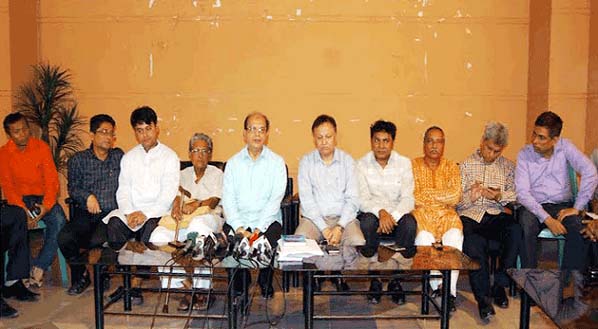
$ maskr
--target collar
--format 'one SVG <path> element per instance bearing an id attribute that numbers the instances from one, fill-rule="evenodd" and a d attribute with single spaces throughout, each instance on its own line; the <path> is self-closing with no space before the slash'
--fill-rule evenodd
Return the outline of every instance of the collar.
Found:
<path id="1" fill-rule="evenodd" d="M 265 145 L 264 144 L 262 151 L 259 155 L 255 160 L 256 161 L 258 161 L 263 158 L 267 157 L 267 153 L 269 152 L 269 148 Z M 248 146 L 246 145 L 242 151 L 243 152 L 241 152 L 244 159 L 254 161 L 252 157 L 251 157 L 249 153 Z"/>

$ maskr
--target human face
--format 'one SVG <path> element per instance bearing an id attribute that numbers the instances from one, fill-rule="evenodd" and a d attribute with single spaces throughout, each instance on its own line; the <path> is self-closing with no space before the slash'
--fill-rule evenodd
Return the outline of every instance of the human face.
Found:
<path id="1" fill-rule="evenodd" d="M 207 167 L 208 163 L 211 159 L 212 154 L 212 150 L 208 148 L 208 143 L 203 140 L 197 140 L 193 142 L 191 151 L 189 151 L 189 158 L 191 161 L 195 170 L 203 170 Z"/>
<path id="2" fill-rule="evenodd" d="M 443 156 L 445 141 L 444 134 L 439 130 L 435 129 L 428 132 L 424 139 L 424 152 L 425 158 L 437 160 Z"/>
<path id="3" fill-rule="evenodd" d="M 312 134 L 314 139 L 314 143 L 322 159 L 327 159 L 331 158 L 334 154 L 334 150 L 337 144 L 336 137 L 337 133 L 332 124 L 328 122 L 324 122 L 324 123 L 318 126 L 313 130 Z"/>
<path id="4" fill-rule="evenodd" d="M 98 149 L 103 151 L 107 151 L 111 149 L 114 145 L 115 139 L 115 129 L 113 125 L 108 122 L 102 122 L 96 131 L 91 133 L 92 140 L 92 144 L 94 149 Z"/>
<path id="5" fill-rule="evenodd" d="M 394 141 L 391 135 L 387 132 L 383 131 L 379 131 L 374 133 L 373 137 L 371 139 L 371 150 L 373 151 L 376 161 L 386 163 L 390 157 L 394 145 Z"/>
<path id="6" fill-rule="evenodd" d="M 142 124 L 138 124 L 134 127 L 135 135 L 137 142 L 141 144 L 146 152 L 157 145 L 157 141 L 159 133 L 159 128 L 154 122 L 149 125 L 145 123 L 140 123 Z"/>
<path id="7" fill-rule="evenodd" d="M 260 152 L 267 141 L 269 136 L 269 133 L 267 129 L 266 122 L 265 118 L 262 115 L 256 114 L 250 117 L 247 121 L 247 126 L 244 130 L 243 135 L 245 143 L 247 144 L 250 151 L 255 152 Z"/>
<path id="8" fill-rule="evenodd" d="M 484 140 L 482 139 L 480 146 L 480 152 L 484 162 L 489 164 L 494 162 L 501 154 L 505 146 L 501 146 L 497 144 L 490 140 Z"/>
<path id="9" fill-rule="evenodd" d="M 550 156 L 553 152 L 555 144 L 558 140 L 558 136 L 550 138 L 549 130 L 545 127 L 539 126 L 535 126 L 532 135 L 532 144 L 535 152 L 545 157 Z"/>
<path id="10" fill-rule="evenodd" d="M 19 148 L 24 148 L 27 146 L 29 139 L 31 135 L 29 126 L 26 120 L 23 119 L 8 125 L 8 135 Z"/>

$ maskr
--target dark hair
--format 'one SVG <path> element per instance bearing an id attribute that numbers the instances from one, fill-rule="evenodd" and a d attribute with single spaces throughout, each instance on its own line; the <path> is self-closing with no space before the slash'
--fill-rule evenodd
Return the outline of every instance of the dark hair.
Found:
<path id="1" fill-rule="evenodd" d="M 393 142 L 396 136 L 396 128 L 395 124 L 389 121 L 379 120 L 375 122 L 370 126 L 370 138 L 373 138 L 374 134 L 378 132 L 385 132 L 391 135 Z"/>
<path id="2" fill-rule="evenodd" d="M 330 123 L 333 127 L 335 132 L 337 131 L 337 127 L 336 122 L 334 118 L 330 116 L 325 114 L 320 114 L 314 121 L 311 128 L 312 132 L 318 127 L 323 124 L 326 123 Z"/>
<path id="3" fill-rule="evenodd" d="M 114 119 L 110 116 L 106 114 L 100 114 L 93 116 L 90 120 L 90 132 L 95 133 L 96 131 L 102 123 L 106 122 L 110 124 L 114 127 L 116 127 L 116 124 Z"/>
<path id="4" fill-rule="evenodd" d="M 425 131 L 424 136 L 424 143 L 429 133 L 434 130 L 438 130 L 439 131 L 444 135 L 444 132 L 440 127 L 436 126 L 431 126 Z"/>
<path id="5" fill-rule="evenodd" d="M 268 132 L 270 124 L 269 120 L 263 113 L 259 112 L 252 112 L 245 117 L 244 122 L 244 129 L 247 129 L 248 127 L 248 121 L 250 117 L 255 116 L 259 116 L 263 117 L 266 123 L 266 129 Z"/>
<path id="6" fill-rule="evenodd" d="M 551 111 L 547 111 L 540 114 L 535 121 L 535 126 L 544 127 L 548 129 L 550 137 L 552 138 L 560 136 L 561 130 L 562 130 L 563 122 L 561 118 L 555 113 Z"/>
<path id="7" fill-rule="evenodd" d="M 3 126 L 5 131 L 9 136 L 10 134 L 9 129 L 9 125 L 11 125 L 21 120 L 25 120 L 26 124 L 28 125 L 27 119 L 26 118 L 22 113 L 18 112 L 13 112 L 15 113 L 11 113 L 6 116 L 3 122 Z"/>
<path id="8" fill-rule="evenodd" d="M 149 125 L 153 123 L 157 125 L 157 116 L 155 112 L 151 107 L 147 106 L 143 106 L 134 110 L 131 115 L 130 120 L 131 125 L 134 129 L 136 125 L 145 123 L 145 124 Z"/>

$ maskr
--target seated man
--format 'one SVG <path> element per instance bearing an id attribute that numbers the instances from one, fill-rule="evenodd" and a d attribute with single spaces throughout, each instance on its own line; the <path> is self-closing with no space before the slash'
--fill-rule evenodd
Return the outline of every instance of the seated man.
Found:
<path id="1" fill-rule="evenodd" d="M 480 148 L 466 159 L 460 166 L 462 186 L 462 198 L 457 207 L 462 223 L 464 236 L 463 249 L 464 253 L 480 264 L 480 270 L 470 271 L 469 278 L 471 287 L 478 305 L 479 317 L 487 323 L 495 312 L 490 300 L 493 296 L 494 303 L 501 308 L 508 308 L 508 301 L 505 290 L 510 281 L 505 269 L 515 267 L 518 253 L 518 247 L 522 234 L 520 226 L 516 222 L 510 209 L 504 206 L 515 201 L 514 171 L 515 167 L 514 163 L 501 155 L 508 142 L 508 132 L 506 127 L 500 123 L 491 122 L 486 125 L 480 144 Z M 490 275 L 488 263 L 488 246 L 490 240 L 499 241 L 502 251 L 498 269 L 494 274 L 494 285 L 490 289 Z"/>
<path id="2" fill-rule="evenodd" d="M 178 157 L 174 151 L 158 141 L 159 131 L 156 113 L 150 107 L 144 106 L 133 111 L 130 118 L 130 122 L 135 134 L 135 138 L 139 144 L 126 153 L 122 158 L 116 197 L 118 208 L 110 212 L 103 220 L 107 225 L 107 240 L 109 247 L 116 251 L 122 249 L 130 238 L 134 238 L 143 243 L 148 243 L 152 232 L 158 224 L 161 217 L 169 213 L 172 202 L 177 194 L 180 175 L 179 169 L 180 165 Z M 140 297 L 140 291 L 134 290 L 135 296 Z M 119 296 L 120 287 L 113 296 Z M 138 298 L 138 303 L 142 302 L 142 298 Z"/>
<path id="3" fill-rule="evenodd" d="M 359 194 L 353 159 L 348 153 L 336 148 L 336 140 L 337 128 L 335 119 L 327 115 L 319 115 L 312 124 L 312 135 L 316 149 L 304 156 L 300 161 L 298 177 L 299 187 L 299 193 L 302 216 L 295 233 L 317 241 L 324 239 L 330 245 L 362 246 L 366 243 L 356 218 L 359 202 Z M 341 281 L 336 281 L 337 290 L 349 290 L 347 284 Z"/>
<path id="4" fill-rule="evenodd" d="M 461 250 L 463 241 L 462 224 L 455 208 L 461 197 L 461 180 L 458 166 L 453 162 L 443 157 L 445 142 L 444 132 L 440 127 L 432 126 L 426 130 L 423 143 L 424 157 L 417 158 L 412 161 L 415 185 L 414 189 L 415 207 L 413 213 L 419 229 L 414 243 L 419 246 L 429 246 L 436 242 Z M 449 309 L 452 313 L 456 310 L 455 305 L 457 282 L 459 271 L 453 270 L 451 274 L 451 283 L 449 301 Z M 440 278 L 429 280 L 435 295 L 440 295 Z"/>
<path id="5" fill-rule="evenodd" d="M 376 253 L 380 242 L 380 237 L 389 237 L 393 239 L 396 245 L 406 248 L 406 256 L 413 256 L 415 252 L 414 244 L 417 227 L 414 217 L 410 214 L 414 206 L 413 190 L 414 186 L 412 169 L 410 160 L 393 150 L 396 133 L 396 126 L 391 122 L 379 120 L 370 127 L 371 151 L 357 162 L 359 190 L 361 204 L 360 209 L 361 213 L 357 217 L 366 240 L 366 244 L 360 251 L 366 257 L 371 257 Z M 402 288 L 398 279 L 394 279 L 388 285 L 388 291 L 399 293 L 392 296 L 393 303 L 405 304 L 405 296 L 402 292 Z M 382 284 L 378 279 L 372 279 L 368 299 L 371 303 L 378 304 L 381 298 Z"/>
<path id="6" fill-rule="evenodd" d="M 37 257 L 32 260 L 30 284 L 41 286 L 44 272 L 50 267 L 58 249 L 57 236 L 67 220 L 62 207 L 56 202 L 59 189 L 58 173 L 49 146 L 41 140 L 31 136 L 29 124 L 24 116 L 20 112 L 8 114 L 3 122 L 4 128 L 9 138 L 8 142 L 0 148 L 0 181 L 8 204 L 22 207 L 28 215 L 28 228 L 36 228 L 40 219 L 47 225 L 44 234 L 44 244 Z"/>
<path id="7" fill-rule="evenodd" d="M 287 176 L 284 160 L 265 145 L 268 140 L 270 124 L 267 118 L 263 113 L 250 113 L 245 119 L 243 137 L 247 146 L 228 160 L 224 174 L 222 203 L 226 221 L 223 229 L 228 236 L 230 232 L 248 237 L 254 234 L 263 234 L 274 250 L 282 232 L 281 220 L 282 216 L 280 206 L 285 193 Z M 272 298 L 274 291 L 272 284 L 272 271 L 269 267 L 260 270 L 258 280 L 263 298 Z M 250 280 L 250 275 L 247 269 L 242 269 L 235 272 L 233 288 L 236 293 L 242 292 L 242 283 L 243 278 Z"/>
<path id="8" fill-rule="evenodd" d="M 195 133 L 189 141 L 189 158 L 193 165 L 181 171 L 180 176 L 180 188 L 189 193 L 188 197 L 183 194 L 183 198 L 179 195 L 174 199 L 170 217 L 179 222 L 178 241 L 184 241 L 190 232 L 195 232 L 200 236 L 207 236 L 214 232 L 221 232 L 224 221 L 222 217 L 222 208 L 219 204 L 222 194 L 222 185 L 223 173 L 219 168 L 207 164 L 211 159 L 213 149 L 212 138 L 202 133 Z M 159 246 L 165 245 L 174 240 L 176 227 L 171 227 L 173 223 L 163 223 L 170 218 L 166 217 L 152 233 L 149 241 Z M 210 306 L 205 294 L 195 294 L 194 308 L 201 310 Z M 211 281 L 207 279 L 200 279 L 197 285 L 202 288 L 211 289 Z M 178 308 L 182 311 L 187 311 L 191 302 L 185 297 Z M 182 279 L 171 278 L 171 287 L 182 286 Z M 203 274 L 210 274 L 209 270 Z"/>
<path id="9" fill-rule="evenodd" d="M 30 270 L 30 258 L 28 241 L 27 237 L 28 231 L 25 211 L 21 207 L 10 205 L 0 206 L 0 240 L 2 246 L 0 250 L 0 279 L 2 283 L 0 286 L 0 318 L 11 318 L 19 315 L 18 311 L 9 305 L 3 298 L 15 298 L 21 301 L 36 301 L 38 294 L 29 291 L 24 285 L 22 281 L 28 278 Z M 8 259 L 6 281 L 5 280 L 5 253 L 8 249 Z"/>
<path id="10" fill-rule="evenodd" d="M 106 239 L 106 225 L 101 221 L 108 213 L 117 208 L 116 193 L 118 186 L 118 176 L 120 172 L 120 162 L 124 153 L 120 148 L 114 148 L 116 123 L 113 118 L 105 114 L 100 114 L 92 117 L 90 121 L 90 128 L 91 146 L 86 150 L 78 152 L 68 161 L 68 193 L 75 203 L 74 213 L 70 214 L 71 219 L 61 231 L 58 237 L 58 242 L 62 252 L 66 259 L 71 262 L 78 258 L 80 254 L 80 249 L 90 249 L 102 246 Z M 80 295 L 90 284 L 90 275 L 84 265 L 76 264 L 70 264 L 71 274 L 71 286 L 66 293 L 70 295 Z"/>
<path id="11" fill-rule="evenodd" d="M 523 268 L 536 268 L 538 264 L 536 251 L 537 235 L 542 229 L 547 227 L 555 235 L 564 235 L 566 240 L 562 268 L 569 270 L 581 270 L 585 268 L 588 244 L 580 232 L 582 228 L 580 212 L 589 203 L 598 183 L 598 176 L 595 168 L 591 161 L 568 140 L 560 137 L 563 122 L 557 114 L 549 111 L 541 114 L 537 117 L 532 135 L 532 144 L 526 145 L 519 153 L 516 167 L 515 182 L 518 202 L 523 206 L 518 211 L 518 219 L 523 231 L 523 242 L 521 246 L 521 260 Z M 573 199 L 568 172 L 569 165 L 581 176 L 580 188 L 576 200 Z"/>

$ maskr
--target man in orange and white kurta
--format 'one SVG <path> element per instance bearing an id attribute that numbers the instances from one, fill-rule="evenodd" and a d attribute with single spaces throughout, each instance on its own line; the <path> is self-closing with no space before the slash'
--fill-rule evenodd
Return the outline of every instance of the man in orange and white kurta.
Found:
<path id="1" fill-rule="evenodd" d="M 415 245 L 428 246 L 437 241 L 441 241 L 443 245 L 453 247 L 461 251 L 463 242 L 462 224 L 455 208 L 461 197 L 461 180 L 459 168 L 455 163 L 443 157 L 445 141 L 444 133 L 441 128 L 433 126 L 427 129 L 423 141 L 424 157 L 413 159 L 412 164 L 415 185 L 414 189 L 415 207 L 412 213 L 417 222 L 418 230 L 415 241 Z M 451 274 L 451 282 L 449 304 L 451 311 L 455 310 L 454 303 L 456 296 L 456 287 L 459 272 L 455 270 Z M 433 290 L 438 290 L 440 283 L 440 279 L 433 279 L 429 281 Z"/>

